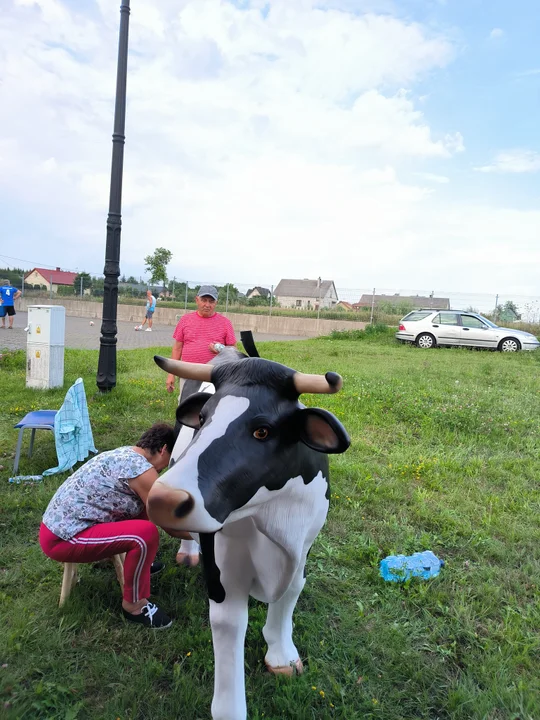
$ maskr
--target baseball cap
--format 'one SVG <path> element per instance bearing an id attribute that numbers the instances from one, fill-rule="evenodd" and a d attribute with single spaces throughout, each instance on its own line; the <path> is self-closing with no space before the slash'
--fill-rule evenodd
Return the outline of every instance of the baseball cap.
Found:
<path id="1" fill-rule="evenodd" d="M 202 285 L 197 293 L 199 297 L 208 296 L 212 297 L 216 302 L 218 299 L 218 291 L 214 286 L 210 285 Z"/>

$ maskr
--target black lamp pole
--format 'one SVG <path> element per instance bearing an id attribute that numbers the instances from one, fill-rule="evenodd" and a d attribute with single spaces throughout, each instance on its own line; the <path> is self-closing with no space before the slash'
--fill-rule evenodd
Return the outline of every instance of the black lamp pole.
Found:
<path id="1" fill-rule="evenodd" d="M 107 220 L 107 229 L 104 274 L 104 289 L 100 349 L 96 384 L 101 392 L 109 392 L 116 384 L 116 366 L 118 279 L 120 272 L 121 210 L 123 166 L 125 135 L 126 90 L 127 74 L 129 15 L 130 11 L 129 0 L 121 0 L 119 42 L 114 122 L 109 209 Z"/>

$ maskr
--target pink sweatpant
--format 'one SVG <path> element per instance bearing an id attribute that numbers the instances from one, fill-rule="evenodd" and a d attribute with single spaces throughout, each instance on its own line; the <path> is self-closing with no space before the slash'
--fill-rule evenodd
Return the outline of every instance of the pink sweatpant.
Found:
<path id="1" fill-rule="evenodd" d="M 150 594 L 150 567 L 156 555 L 159 543 L 159 534 L 156 526 L 148 520 L 135 519 L 116 522 L 97 524 L 79 533 L 69 540 L 64 540 L 55 535 L 42 523 L 40 529 L 39 541 L 43 552 L 49 557 L 60 562 L 87 563 L 101 560 L 126 552 L 124 567 L 124 587 L 123 598 L 128 602 L 137 602 L 143 598 L 148 598 Z"/>

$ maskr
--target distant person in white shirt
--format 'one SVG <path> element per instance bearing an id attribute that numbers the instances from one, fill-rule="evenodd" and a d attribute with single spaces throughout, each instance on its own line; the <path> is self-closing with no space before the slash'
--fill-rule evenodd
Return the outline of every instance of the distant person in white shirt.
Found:
<path id="1" fill-rule="evenodd" d="M 142 330 L 148 319 L 148 327 L 144 330 L 147 332 L 152 331 L 153 316 L 156 306 L 156 298 L 152 294 L 150 290 L 147 290 L 147 295 L 146 312 L 145 317 L 142 324 L 135 327 L 135 331 Z"/>

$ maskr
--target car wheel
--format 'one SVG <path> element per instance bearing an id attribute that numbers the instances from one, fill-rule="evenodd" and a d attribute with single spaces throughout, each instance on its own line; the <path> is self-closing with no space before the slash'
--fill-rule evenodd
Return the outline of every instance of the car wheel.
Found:
<path id="1" fill-rule="evenodd" d="M 434 336 L 428 333 L 421 333 L 416 339 L 416 343 L 417 347 L 424 349 L 428 349 L 432 348 L 436 346 L 436 342 Z"/>
<path id="2" fill-rule="evenodd" d="M 514 338 L 508 337 L 500 341 L 498 348 L 500 352 L 516 352 L 521 349 L 521 345 L 519 341 Z"/>

